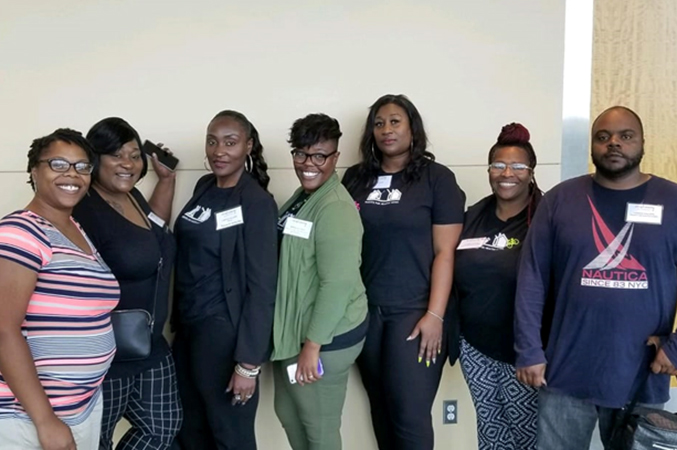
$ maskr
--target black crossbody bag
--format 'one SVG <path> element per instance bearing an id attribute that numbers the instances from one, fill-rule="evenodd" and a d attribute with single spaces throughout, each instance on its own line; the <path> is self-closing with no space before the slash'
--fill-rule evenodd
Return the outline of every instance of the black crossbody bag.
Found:
<path id="1" fill-rule="evenodd" d="M 114 362 L 123 362 L 143 360 L 149 357 L 152 349 L 152 333 L 155 321 L 155 312 L 157 297 L 158 285 L 162 269 L 163 261 L 162 256 L 158 264 L 152 312 L 150 313 L 143 309 L 115 310 L 111 312 L 111 321 L 114 333 L 117 348 Z"/>
<path id="2" fill-rule="evenodd" d="M 647 383 L 652 372 L 649 372 L 640 385 L 629 404 L 617 413 L 611 439 L 611 449 L 616 450 L 677 450 L 677 414 L 660 409 L 637 406 L 640 395 Z"/>
<path id="3" fill-rule="evenodd" d="M 114 310 L 111 314 L 111 320 L 117 348 L 114 362 L 126 362 L 143 360 L 149 357 L 152 350 L 152 334 L 155 321 L 155 312 L 158 292 L 158 288 L 162 270 L 163 260 L 162 255 L 158 263 L 152 309 L 150 313 L 143 309 Z M 147 214 L 141 208 L 133 196 L 128 194 L 133 205 L 142 217 L 146 218 Z M 150 228 L 154 235 L 153 224 L 148 221 Z"/>

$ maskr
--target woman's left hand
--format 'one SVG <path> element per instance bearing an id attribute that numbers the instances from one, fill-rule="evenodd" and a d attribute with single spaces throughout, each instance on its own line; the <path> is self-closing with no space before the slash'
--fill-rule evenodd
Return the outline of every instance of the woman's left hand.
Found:
<path id="1" fill-rule="evenodd" d="M 159 162 L 158 157 L 154 152 L 150 159 L 153 169 L 156 173 L 159 179 L 174 178 L 176 175 L 176 173 L 170 170 Z M 171 150 L 165 147 L 161 142 L 156 145 L 171 155 L 172 154 Z"/>
<path id="2" fill-rule="evenodd" d="M 306 340 L 298 359 L 296 375 L 296 379 L 299 385 L 310 384 L 317 381 L 323 377 L 318 373 L 319 356 L 321 345 L 308 340 Z"/>
<path id="3" fill-rule="evenodd" d="M 233 396 L 231 403 L 235 405 L 239 403 L 244 406 L 251 398 L 253 396 L 256 389 L 256 378 L 249 378 L 243 377 L 235 372 L 233 372 L 229 383 L 226 392 L 232 392 Z"/>
<path id="4" fill-rule="evenodd" d="M 442 345 L 443 324 L 442 321 L 430 314 L 426 313 L 417 323 L 411 334 L 407 337 L 407 341 L 411 341 L 420 335 L 420 341 L 418 359 L 419 364 L 425 357 L 426 365 L 429 368 L 431 360 L 435 365 L 437 355 L 441 353 Z"/>

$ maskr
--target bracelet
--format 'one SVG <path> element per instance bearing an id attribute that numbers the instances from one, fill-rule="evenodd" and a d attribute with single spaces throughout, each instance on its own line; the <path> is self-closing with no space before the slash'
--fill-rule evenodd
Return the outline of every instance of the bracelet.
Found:
<path id="1" fill-rule="evenodd" d="M 427 314 L 430 314 L 438 319 L 442 322 L 444 322 L 444 318 L 439 315 L 428 309 L 427 312 Z"/>
<path id="2" fill-rule="evenodd" d="M 260 373 L 261 368 L 262 367 L 258 366 L 252 369 L 247 369 L 238 363 L 235 367 L 235 373 L 245 378 L 252 379 L 256 378 Z"/>

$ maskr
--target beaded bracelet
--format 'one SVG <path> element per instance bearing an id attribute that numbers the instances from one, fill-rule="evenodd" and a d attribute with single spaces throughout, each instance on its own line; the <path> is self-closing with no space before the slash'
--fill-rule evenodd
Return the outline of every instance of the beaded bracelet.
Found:
<path id="1" fill-rule="evenodd" d="M 256 378 L 260 373 L 261 367 L 259 366 L 252 369 L 247 369 L 238 363 L 235 367 L 235 373 L 245 378 L 252 379 Z"/>
<path id="2" fill-rule="evenodd" d="M 427 310 L 427 313 L 430 314 L 438 319 L 442 322 L 444 322 L 444 319 L 442 317 L 430 310 Z"/>

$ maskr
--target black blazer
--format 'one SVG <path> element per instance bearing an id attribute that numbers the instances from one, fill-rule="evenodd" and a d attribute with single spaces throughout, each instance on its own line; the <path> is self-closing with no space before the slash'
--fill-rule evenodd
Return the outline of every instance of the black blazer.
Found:
<path id="1" fill-rule="evenodd" d="M 238 330 L 234 358 L 238 362 L 259 365 L 268 360 L 272 349 L 272 330 L 277 279 L 277 207 L 272 195 L 265 191 L 249 173 L 243 172 L 228 201 L 226 209 L 242 206 L 244 224 L 220 229 L 221 263 L 222 267 L 223 291 L 234 327 Z M 192 197 L 183 209 L 178 217 L 191 210 L 205 191 L 216 183 L 214 174 L 208 174 L 198 180 Z"/>

